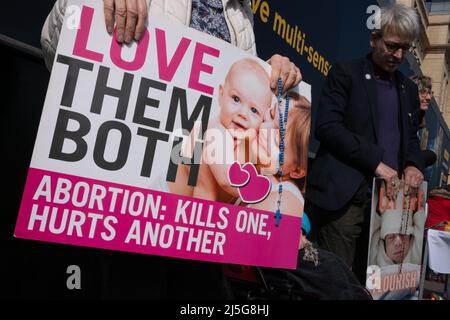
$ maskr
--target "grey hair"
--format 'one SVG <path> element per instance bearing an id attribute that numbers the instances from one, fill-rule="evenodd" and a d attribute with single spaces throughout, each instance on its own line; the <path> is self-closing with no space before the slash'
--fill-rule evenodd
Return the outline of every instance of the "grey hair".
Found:
<path id="1" fill-rule="evenodd" d="M 383 7 L 382 6 L 380 14 L 381 16 L 380 25 L 382 36 L 388 33 L 393 34 L 404 36 L 413 41 L 417 40 L 420 32 L 419 19 L 418 15 L 415 9 L 409 7 L 402 4 L 397 4 L 389 6 Z"/>
<path id="2" fill-rule="evenodd" d="M 415 82 L 418 87 L 419 91 L 421 91 L 425 89 L 427 89 L 431 90 L 432 88 L 432 80 L 429 76 L 421 75 L 417 75 L 410 78 Z"/>

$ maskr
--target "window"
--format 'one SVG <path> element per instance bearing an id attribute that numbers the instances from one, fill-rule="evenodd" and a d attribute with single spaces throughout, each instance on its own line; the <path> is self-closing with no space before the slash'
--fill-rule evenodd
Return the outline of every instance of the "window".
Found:
<path id="1" fill-rule="evenodd" d="M 448 0 L 431 0 L 433 1 L 428 1 L 426 2 L 426 6 L 430 14 L 443 14 L 450 13 L 450 1 Z"/>

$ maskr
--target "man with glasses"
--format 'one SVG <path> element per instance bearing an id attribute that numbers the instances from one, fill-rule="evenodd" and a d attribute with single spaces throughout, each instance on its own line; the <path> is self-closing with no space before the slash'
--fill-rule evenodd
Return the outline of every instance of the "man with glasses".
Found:
<path id="1" fill-rule="evenodd" d="M 368 227 L 370 219 L 370 191 L 373 177 L 378 177 L 385 180 L 387 187 L 387 194 L 390 199 L 395 199 L 400 187 L 399 179 L 403 176 L 408 189 L 417 189 L 423 180 L 423 166 L 417 133 L 418 125 L 419 102 L 416 85 L 397 70 L 419 34 L 419 21 L 416 11 L 403 5 L 399 4 L 382 8 L 380 16 L 380 29 L 372 31 L 370 36 L 371 54 L 363 58 L 344 63 L 335 63 L 323 88 L 317 112 L 316 137 L 321 143 L 315 159 L 310 168 L 306 194 L 306 211 L 311 213 L 315 232 L 314 236 L 322 247 L 340 256 L 355 272 L 364 283 L 368 244 Z"/>

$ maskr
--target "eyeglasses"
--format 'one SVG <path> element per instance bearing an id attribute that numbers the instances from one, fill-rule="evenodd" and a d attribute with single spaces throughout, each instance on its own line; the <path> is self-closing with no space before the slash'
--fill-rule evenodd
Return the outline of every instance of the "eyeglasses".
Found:
<path id="1" fill-rule="evenodd" d="M 434 92 L 431 90 L 427 88 L 420 90 L 419 94 L 420 93 L 422 95 L 427 95 L 429 94 L 430 96 L 434 96 Z"/>
<path id="2" fill-rule="evenodd" d="M 412 47 L 412 45 L 410 44 L 400 44 L 383 40 L 382 40 L 385 46 L 387 51 L 390 53 L 394 53 L 400 49 L 402 49 L 403 52 L 407 52 L 411 51 Z"/>

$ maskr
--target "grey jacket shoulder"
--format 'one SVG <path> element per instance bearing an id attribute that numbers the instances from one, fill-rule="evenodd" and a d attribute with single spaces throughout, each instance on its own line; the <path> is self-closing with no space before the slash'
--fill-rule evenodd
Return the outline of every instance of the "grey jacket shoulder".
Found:
<path id="1" fill-rule="evenodd" d="M 41 32 L 41 45 L 43 52 L 45 63 L 48 69 L 51 70 L 57 46 L 66 8 L 68 0 L 57 0 L 54 5 L 51 11 L 47 17 Z"/>

